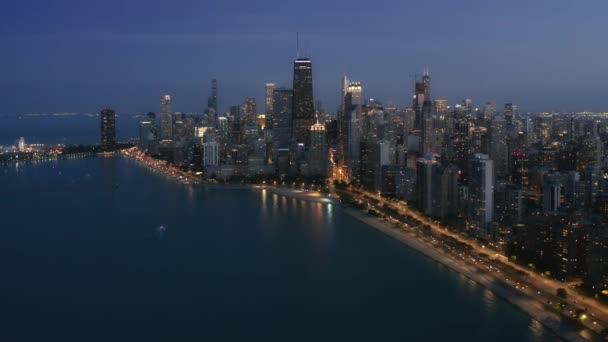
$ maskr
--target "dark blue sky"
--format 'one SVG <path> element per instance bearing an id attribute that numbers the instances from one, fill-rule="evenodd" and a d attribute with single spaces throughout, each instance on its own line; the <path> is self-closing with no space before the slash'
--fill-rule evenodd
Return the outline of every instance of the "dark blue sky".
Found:
<path id="1" fill-rule="evenodd" d="M 292 62 L 296 54 L 295 32 L 300 32 L 301 44 L 313 58 L 315 95 L 332 112 L 337 106 L 342 73 L 363 82 L 365 96 L 409 106 L 413 87 L 411 75 L 430 65 L 433 97 L 446 97 L 451 103 L 470 96 L 478 106 L 488 100 L 518 103 L 522 110 L 608 110 L 608 20 L 608 0 L 518 0 L 506 1 L 470 0 L 318 1 L 190 0 L 178 1 L 140 0 L 27 0 L 7 1 L 0 7 L 0 91 L 3 103 L 0 114 L 43 112 L 97 112 L 101 107 L 110 106 L 123 113 L 158 111 L 160 97 L 166 93 L 173 94 L 175 111 L 200 111 L 205 107 L 211 77 L 220 80 L 220 108 L 224 110 L 248 96 L 257 96 L 261 111 L 265 81 L 290 86 Z"/>

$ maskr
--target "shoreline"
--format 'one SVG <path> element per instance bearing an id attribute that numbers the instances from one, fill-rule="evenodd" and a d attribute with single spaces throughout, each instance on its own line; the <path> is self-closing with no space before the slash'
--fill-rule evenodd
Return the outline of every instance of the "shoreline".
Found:
<path id="1" fill-rule="evenodd" d="M 445 267 L 449 270 L 462 275 L 468 279 L 489 290 L 494 294 L 517 308 L 559 338 L 566 341 L 591 341 L 598 340 L 597 336 L 586 329 L 578 330 L 567 326 L 557 314 L 547 309 L 545 304 L 526 295 L 507 287 L 502 283 L 466 264 L 461 263 L 453 257 L 442 253 L 439 249 L 413 236 L 409 233 L 393 227 L 380 218 L 368 216 L 358 209 L 340 206 L 346 214 L 380 232 L 402 243 L 416 252 Z M 163 165 L 165 169 L 159 171 L 183 184 L 195 184 L 210 189 L 225 189 L 259 191 L 267 191 L 273 194 L 310 202 L 325 204 L 339 204 L 330 194 L 323 194 L 317 191 L 313 191 L 278 187 L 271 185 L 237 184 L 217 184 L 200 182 L 192 182 L 186 178 L 185 182 L 173 172 L 168 172 L 166 165 Z M 160 165 L 151 165 L 144 163 L 153 168 Z M 134 156 L 126 154 L 129 158 Z"/>
<path id="2" fill-rule="evenodd" d="M 596 336 L 587 330 L 577 330 L 566 325 L 557 314 L 546 309 L 545 304 L 526 295 L 509 288 L 487 275 L 466 264 L 461 263 L 450 255 L 446 255 L 436 248 L 417 238 L 411 233 L 402 231 L 377 217 L 370 217 L 358 209 L 340 206 L 344 213 L 391 238 L 396 240 L 420 255 L 443 266 L 449 271 L 457 273 L 463 276 L 490 291 L 495 295 L 516 308 L 541 325 L 557 338 L 566 341 L 580 342 L 597 340 Z M 314 192 L 285 188 L 278 188 L 271 186 L 253 186 L 249 188 L 254 191 L 265 189 L 274 194 L 314 202 L 314 198 L 307 197 L 305 194 Z M 334 199 L 326 198 L 330 201 L 321 203 L 336 203 Z"/>
<path id="3" fill-rule="evenodd" d="M 519 309 L 559 338 L 566 341 L 593 341 L 595 336 L 590 336 L 584 337 L 581 332 L 569 328 L 563 324 L 559 317 L 555 314 L 546 310 L 543 304 L 535 300 L 529 300 L 526 295 L 520 293 L 506 287 L 487 276 L 478 272 L 470 267 L 457 262 L 454 258 L 443 254 L 435 248 L 405 232 L 400 231 L 398 228 L 394 228 L 379 218 L 369 217 L 357 209 L 341 207 L 346 214 L 376 230 L 402 243 L 414 251 L 431 260 L 438 263 L 453 272 L 460 274 L 479 285 L 489 290 L 494 294 Z"/>
<path id="4" fill-rule="evenodd" d="M 324 194 L 320 192 L 316 191 L 303 190 L 287 188 L 283 188 L 272 186 L 260 186 L 252 185 L 251 188 L 253 190 L 260 190 L 264 189 L 270 192 L 270 193 L 293 198 L 300 200 L 317 203 L 328 204 L 335 204 L 335 200 L 328 195 L 330 194 Z"/>

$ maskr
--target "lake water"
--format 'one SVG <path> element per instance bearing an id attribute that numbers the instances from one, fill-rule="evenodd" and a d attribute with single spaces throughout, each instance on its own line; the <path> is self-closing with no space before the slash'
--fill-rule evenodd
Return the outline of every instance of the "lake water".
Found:
<path id="1" fill-rule="evenodd" d="M 0 271 L 0 341 L 546 341 L 557 339 L 528 316 L 482 287 L 420 255 L 400 243 L 352 218 L 335 205 L 311 203 L 250 190 L 209 189 L 181 185 L 122 157 L 62 161 L 0 169 Z"/>
<path id="2" fill-rule="evenodd" d="M 0 146 L 15 145 L 20 137 L 24 137 L 27 143 L 58 144 L 98 144 L 100 140 L 100 117 L 79 115 L 73 116 L 52 116 L 9 115 L 5 116 L 0 116 Z M 117 140 L 125 140 L 138 136 L 138 118 L 128 115 L 117 115 Z"/>

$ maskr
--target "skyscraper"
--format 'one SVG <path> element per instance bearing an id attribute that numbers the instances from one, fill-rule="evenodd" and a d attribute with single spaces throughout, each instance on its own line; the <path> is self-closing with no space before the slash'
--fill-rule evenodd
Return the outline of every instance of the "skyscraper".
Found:
<path id="1" fill-rule="evenodd" d="M 163 140 L 168 141 L 172 140 L 173 136 L 173 114 L 171 111 L 171 95 L 166 95 L 161 99 L 160 122 L 160 139 Z"/>
<path id="2" fill-rule="evenodd" d="M 447 114 L 448 108 L 448 104 L 446 99 L 437 99 L 433 101 L 433 108 L 435 113 L 443 114 Z"/>
<path id="3" fill-rule="evenodd" d="M 477 236 L 483 239 L 488 239 L 492 237 L 490 229 L 490 225 L 493 219 L 494 205 L 493 192 L 494 194 L 494 174 L 493 161 L 489 159 L 488 155 L 478 153 L 471 156 L 469 160 L 469 185 L 468 187 L 469 197 L 467 221 L 470 231 Z"/>
<path id="4" fill-rule="evenodd" d="M 217 125 L 217 118 L 219 114 L 218 103 L 218 79 L 212 79 L 211 84 L 211 94 L 208 98 L 208 104 L 207 102 L 208 112 L 208 116 L 209 114 L 208 120 L 216 125 Z"/>
<path id="5" fill-rule="evenodd" d="M 419 210 L 428 215 L 432 215 L 433 211 L 433 176 L 439 166 L 437 161 L 435 161 L 431 156 L 427 156 L 424 158 L 418 158 L 416 165 L 417 172 L 416 191 L 416 204 Z"/>
<path id="6" fill-rule="evenodd" d="M 212 166 L 219 166 L 219 161 L 220 147 L 219 143 L 215 142 L 206 142 L 202 144 L 203 150 L 203 167 Z"/>
<path id="7" fill-rule="evenodd" d="M 245 101 L 242 108 L 242 121 L 243 121 L 245 125 L 250 126 L 255 125 L 256 120 L 257 116 L 257 106 L 255 98 L 251 97 L 245 99 Z"/>
<path id="8" fill-rule="evenodd" d="M 116 124 L 115 111 L 111 109 L 103 109 L 101 112 L 101 147 L 103 151 L 110 151 L 115 148 Z"/>
<path id="9" fill-rule="evenodd" d="M 278 88 L 273 91 L 273 110 L 274 114 L 272 120 L 274 143 L 276 149 L 281 149 L 285 150 L 289 148 L 289 141 L 291 137 L 292 123 L 293 97 L 293 91 L 290 89 L 282 88 Z"/>
<path id="10" fill-rule="evenodd" d="M 423 119 L 422 108 L 424 101 L 424 84 L 421 82 L 415 82 L 415 94 L 413 100 L 413 108 L 415 112 L 415 121 L 414 130 L 422 130 L 422 125 Z"/>
<path id="11" fill-rule="evenodd" d="M 266 83 L 265 92 L 265 114 L 268 115 L 272 116 L 273 112 L 273 108 L 275 84 L 273 83 Z"/>
<path id="12" fill-rule="evenodd" d="M 563 176 L 559 173 L 548 173 L 544 175 L 542 190 L 543 194 L 543 211 L 546 213 L 558 213 L 563 206 L 562 202 L 563 194 Z"/>
<path id="13" fill-rule="evenodd" d="M 415 82 L 415 93 L 413 103 L 413 108 L 416 113 L 415 129 L 421 131 L 421 150 L 422 154 L 431 153 L 433 152 L 433 121 L 432 114 L 433 104 L 430 95 L 430 75 L 427 67 L 425 69 L 423 75 L 422 82 Z"/>
<path id="14" fill-rule="evenodd" d="M 238 122 L 240 125 L 241 117 L 241 110 L 240 106 L 236 105 L 232 105 L 234 106 L 230 106 L 230 115 L 236 124 Z"/>
<path id="15" fill-rule="evenodd" d="M 156 139 L 153 120 L 148 119 L 142 119 L 139 124 L 139 130 L 140 142 L 141 146 L 144 151 L 148 151 L 151 149 L 151 145 L 155 142 Z"/>
<path id="16" fill-rule="evenodd" d="M 486 102 L 483 107 L 481 111 L 479 111 L 477 119 L 477 124 L 482 126 L 486 126 L 487 123 L 495 116 L 496 112 L 496 104 L 493 102 Z"/>
<path id="17" fill-rule="evenodd" d="M 293 126 L 292 137 L 295 143 L 301 143 L 307 146 L 310 144 L 310 132 L 309 128 L 313 125 L 315 112 L 314 110 L 313 89 L 312 64 L 310 58 L 298 58 L 294 63 L 293 86 L 294 97 L 293 98 Z"/>
<path id="18" fill-rule="evenodd" d="M 339 136 L 341 148 L 341 152 L 347 164 L 359 157 L 359 139 L 360 135 L 358 132 L 360 129 L 359 124 L 362 114 L 363 99 L 362 90 L 362 86 L 360 82 L 349 82 L 343 101 L 343 112 L 339 119 Z M 357 159 L 354 163 L 358 163 Z"/>
<path id="19" fill-rule="evenodd" d="M 498 114 L 491 121 L 489 133 L 490 137 L 490 158 L 494 161 L 496 174 L 497 178 L 503 179 L 507 177 L 509 168 L 508 167 L 508 152 L 506 128 L 506 121 L 503 115 Z"/>
<path id="20" fill-rule="evenodd" d="M 348 91 L 349 81 L 346 75 L 345 74 L 342 78 L 342 85 L 341 94 L 340 111 L 341 113 L 345 113 L 345 98 Z"/>
<path id="21" fill-rule="evenodd" d="M 325 126 L 321 124 L 317 123 L 310 127 L 310 139 L 311 139 L 309 152 L 310 159 L 309 163 L 311 168 L 311 176 L 318 176 L 327 177 L 328 173 L 328 157 L 329 159 L 326 131 Z"/>
<path id="22" fill-rule="evenodd" d="M 515 126 L 517 118 L 517 106 L 512 104 L 513 103 L 506 103 L 504 109 L 504 115 L 507 127 L 507 132 L 509 136 L 513 135 L 515 132 Z"/>
<path id="23" fill-rule="evenodd" d="M 20 137 L 18 141 L 18 151 L 20 152 L 24 152 L 26 147 L 25 137 Z"/>

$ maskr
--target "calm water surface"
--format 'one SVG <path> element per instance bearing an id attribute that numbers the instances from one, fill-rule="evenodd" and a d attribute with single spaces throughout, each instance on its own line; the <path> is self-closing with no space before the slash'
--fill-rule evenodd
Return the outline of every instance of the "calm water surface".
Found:
<path id="1" fill-rule="evenodd" d="M 0 245 L 0 341 L 415 341 L 552 341 L 556 338 L 511 305 L 495 297 L 491 292 L 419 255 L 398 242 L 349 217 L 336 206 L 304 202 L 262 192 L 196 188 L 180 185 L 131 161 L 118 157 L 66 161 L 0 169 L 0 211 L 2 219 Z"/>
<path id="2" fill-rule="evenodd" d="M 24 137 L 27 143 L 48 144 L 98 144 L 100 139 L 100 120 L 99 116 L 86 116 L 82 115 L 74 116 L 40 116 L 18 115 L 6 115 L 0 117 L 0 146 L 15 145 L 20 137 Z M 117 115 L 117 139 L 124 140 L 138 136 L 138 119 L 132 116 L 126 115 Z"/>

